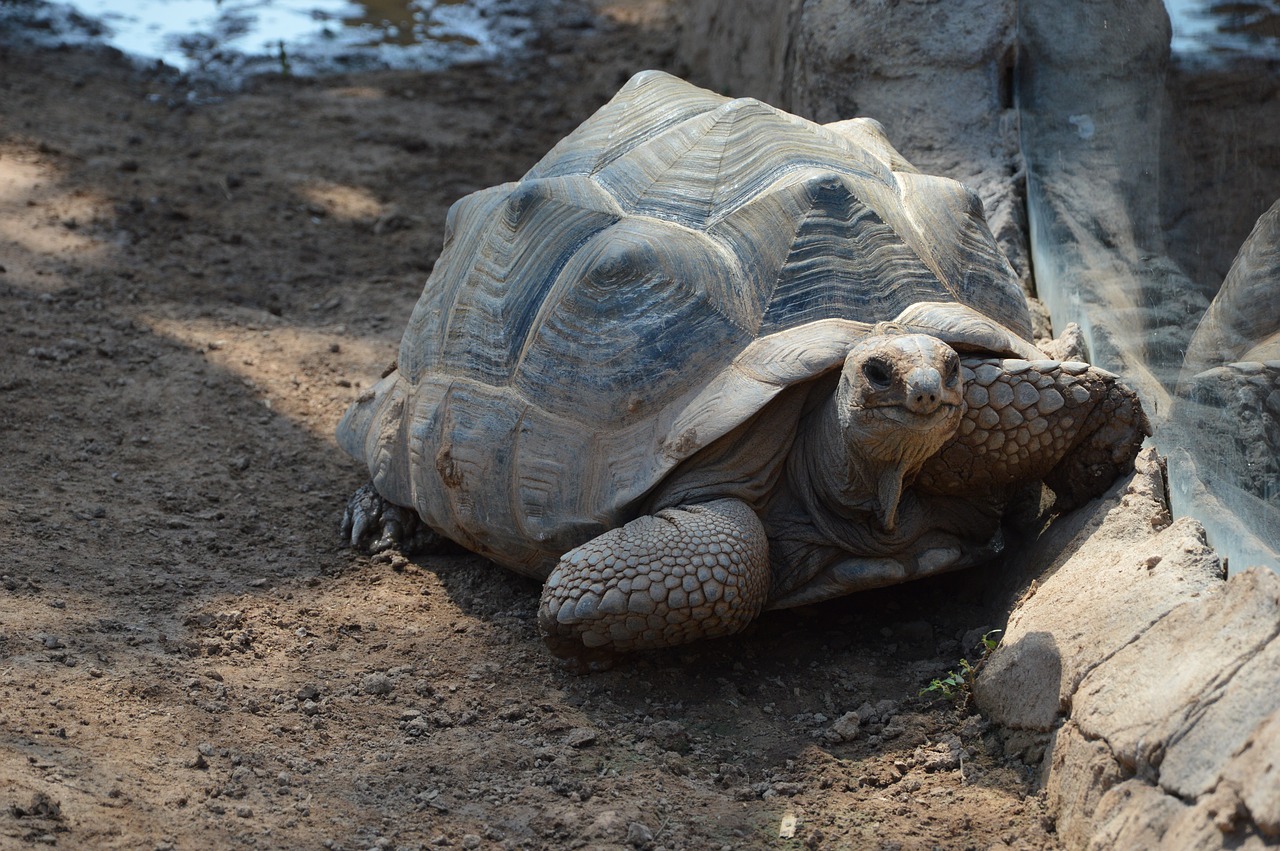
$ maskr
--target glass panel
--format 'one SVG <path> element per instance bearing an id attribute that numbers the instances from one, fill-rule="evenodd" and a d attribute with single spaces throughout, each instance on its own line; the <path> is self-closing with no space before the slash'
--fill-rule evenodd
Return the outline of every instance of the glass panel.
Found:
<path id="1" fill-rule="evenodd" d="M 1155 429 L 1154 444 L 1168 456 L 1172 508 L 1201 522 L 1233 571 L 1258 563 L 1280 570 L 1280 214 L 1280 150 L 1280 86 L 1273 69 L 1280 16 L 1274 3 L 1223 4 L 1170 0 L 1178 22 L 1176 51 L 1169 50 L 1175 31 L 1160 0 L 1113 2 L 1024 0 L 1019 5 L 1018 103 L 1028 176 L 1028 213 L 1036 287 L 1059 332 L 1071 321 L 1080 325 L 1094 363 L 1122 374 L 1140 392 Z"/>

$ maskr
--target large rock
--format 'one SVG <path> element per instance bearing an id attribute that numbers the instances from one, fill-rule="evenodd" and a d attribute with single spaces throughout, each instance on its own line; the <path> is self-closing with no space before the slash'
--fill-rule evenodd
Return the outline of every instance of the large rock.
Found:
<path id="1" fill-rule="evenodd" d="M 1171 521 L 1166 505 L 1160 461 L 1153 451 L 1146 450 L 1137 458 L 1134 476 L 1115 486 L 1107 497 L 1057 524 L 1023 556 L 1039 579 L 1036 589 L 1011 616 L 999 648 L 989 658 L 975 686 L 975 697 L 992 718 L 1008 728 L 1049 732 L 1056 725 L 1086 675 L 1132 641 L 1177 606 L 1221 584 L 1222 568 L 1195 520 Z"/>
<path id="2" fill-rule="evenodd" d="M 1241 748 L 1264 719 L 1280 706 L 1280 640 L 1280 577 L 1268 571 L 1251 570 L 1235 576 L 1201 600 L 1179 606 L 1090 673 L 1075 692 L 1071 716 L 1088 738 L 1105 740 L 1124 768 L 1182 798 L 1196 798 L 1214 789 L 1229 758 Z"/>
<path id="3" fill-rule="evenodd" d="M 1057 815 L 1059 834 L 1070 848 L 1149 848 L 1208 849 L 1265 847 L 1280 836 L 1280 575 L 1253 569 L 1223 580 L 1223 569 L 1194 520 L 1168 521 L 1158 458 L 1149 450 L 1139 456 L 1134 475 L 1109 496 L 1054 527 L 1029 550 L 1030 572 L 1042 577 L 1011 615 L 1004 642 L 989 658 L 973 689 L 978 706 L 1009 730 L 1050 732 L 1042 773 L 1050 809 Z"/>

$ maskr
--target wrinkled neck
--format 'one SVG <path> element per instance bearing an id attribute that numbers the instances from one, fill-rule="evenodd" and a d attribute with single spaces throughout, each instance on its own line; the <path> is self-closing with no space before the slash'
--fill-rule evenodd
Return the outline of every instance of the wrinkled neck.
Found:
<path id="1" fill-rule="evenodd" d="M 814 495 L 807 506 L 814 515 L 825 513 L 848 519 L 857 513 L 874 515 L 883 531 L 891 531 L 896 527 L 898 507 L 903 493 L 929 456 L 938 449 L 947 434 L 925 431 L 918 434 L 890 419 L 880 409 L 866 409 L 850 404 L 839 390 L 829 395 L 803 422 L 792 472 L 793 486 L 806 489 Z"/>
<path id="2" fill-rule="evenodd" d="M 877 511 L 876 471 L 862 462 L 861 453 L 851 454 L 845 438 L 838 407 L 837 394 L 831 392 L 823 402 L 803 419 L 790 460 L 788 474 L 793 490 L 814 517 L 830 515 L 847 520 L 859 514 Z"/>

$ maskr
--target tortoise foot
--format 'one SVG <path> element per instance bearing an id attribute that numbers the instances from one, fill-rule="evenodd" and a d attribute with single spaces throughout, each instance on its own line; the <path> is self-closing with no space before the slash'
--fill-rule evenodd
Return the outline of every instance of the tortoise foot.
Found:
<path id="1" fill-rule="evenodd" d="M 558 656 L 580 659 L 590 667 L 605 661 L 610 653 L 667 647 L 738 632 L 760 613 L 770 588 L 768 545 L 763 524 L 747 505 L 736 499 L 724 499 L 702 504 L 663 510 L 608 532 L 565 554 L 545 584 L 538 619 L 548 647 Z"/>
<path id="2" fill-rule="evenodd" d="M 1116 478 L 1131 469 L 1132 460 L 1150 429 L 1137 396 L 1109 372 L 1081 362 L 965 357 L 964 362 L 966 412 L 955 437 L 924 465 L 915 485 L 924 493 L 961 496 L 983 493 L 1007 494 L 1023 484 L 1042 479 L 1056 494 L 1055 510 L 1067 510 L 1102 494 Z"/>
<path id="3" fill-rule="evenodd" d="M 395 548 L 405 553 L 424 552 L 438 547 L 444 541 L 424 524 L 413 510 L 387 502 L 370 483 L 358 489 L 348 500 L 341 523 L 340 534 L 345 543 L 362 552 L 372 554 Z"/>

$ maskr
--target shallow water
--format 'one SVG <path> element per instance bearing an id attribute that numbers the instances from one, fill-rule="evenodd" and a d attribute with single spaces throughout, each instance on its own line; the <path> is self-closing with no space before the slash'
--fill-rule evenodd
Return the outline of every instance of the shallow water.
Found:
<path id="1" fill-rule="evenodd" d="M 1175 56 L 1193 61 L 1213 62 L 1245 56 L 1280 60 L 1280 2 L 1276 0 L 1246 0 L 1242 2 L 1229 2 L 1225 0 L 1163 0 L 1172 22 L 1173 35 L 1171 47 Z"/>
<path id="2" fill-rule="evenodd" d="M 79 0 L 69 3 L 47 3 L 0 0 L 0 27 L 26 29 L 24 37 L 63 42 L 99 41 L 145 61 L 158 61 L 184 72 L 205 72 L 232 76 L 263 71 L 310 73 L 371 68 L 437 68 L 461 62 L 490 60 L 521 47 L 529 34 L 528 3 L 517 0 L 187 0 Z"/>

